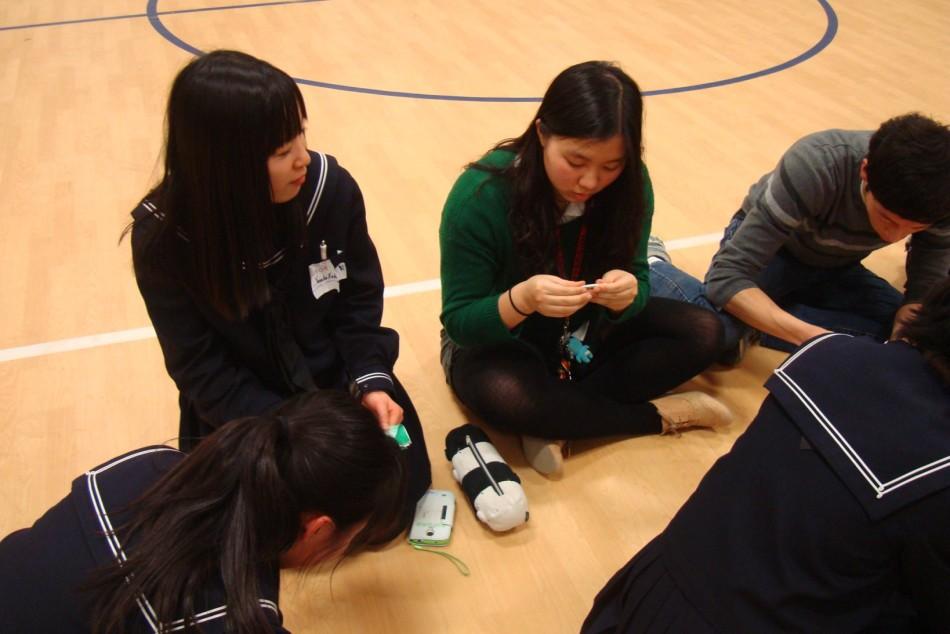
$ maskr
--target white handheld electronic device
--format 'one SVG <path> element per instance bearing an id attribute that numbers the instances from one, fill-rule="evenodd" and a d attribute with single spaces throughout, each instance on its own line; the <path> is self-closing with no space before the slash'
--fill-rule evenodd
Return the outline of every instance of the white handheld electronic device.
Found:
<path id="1" fill-rule="evenodd" d="M 443 546 L 449 544 L 455 513 L 455 500 L 452 492 L 445 490 L 430 489 L 422 497 L 417 504 L 413 521 L 409 533 L 408 540 L 411 544 Z"/>

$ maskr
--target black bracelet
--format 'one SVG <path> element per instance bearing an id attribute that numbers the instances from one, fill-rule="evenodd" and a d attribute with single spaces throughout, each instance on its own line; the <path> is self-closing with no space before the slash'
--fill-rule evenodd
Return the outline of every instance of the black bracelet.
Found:
<path id="1" fill-rule="evenodd" d="M 520 315 L 525 317 L 529 317 L 531 315 L 522 311 L 517 307 L 513 299 L 512 292 L 512 288 L 508 288 L 508 295 L 509 301 L 513 309 Z"/>

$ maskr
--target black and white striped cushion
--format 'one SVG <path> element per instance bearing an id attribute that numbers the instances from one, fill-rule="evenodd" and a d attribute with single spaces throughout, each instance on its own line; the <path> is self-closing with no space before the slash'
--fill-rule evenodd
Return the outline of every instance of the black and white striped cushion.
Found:
<path id="1" fill-rule="evenodd" d="M 519 478 L 505 462 L 484 432 L 474 425 L 467 424 L 451 430 L 446 438 L 445 456 L 452 462 L 454 478 L 460 483 L 465 494 L 474 507 L 477 518 L 496 531 L 505 531 L 520 525 L 528 520 L 528 503 Z"/>

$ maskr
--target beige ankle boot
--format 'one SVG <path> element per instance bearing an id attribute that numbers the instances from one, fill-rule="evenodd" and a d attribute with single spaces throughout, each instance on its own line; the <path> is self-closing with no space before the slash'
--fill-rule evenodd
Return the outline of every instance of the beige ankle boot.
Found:
<path id="1" fill-rule="evenodd" d="M 534 469 L 543 475 L 555 475 L 561 472 L 563 467 L 563 455 L 562 451 L 565 441 L 545 439 L 523 435 L 521 441 L 524 454 L 527 461 Z"/>
<path id="2" fill-rule="evenodd" d="M 689 427 L 703 427 L 717 429 L 726 427 L 732 422 L 733 416 L 731 412 L 724 404 L 704 393 L 696 391 L 671 394 L 650 401 L 657 409 L 662 420 L 664 434 L 673 433 Z"/>

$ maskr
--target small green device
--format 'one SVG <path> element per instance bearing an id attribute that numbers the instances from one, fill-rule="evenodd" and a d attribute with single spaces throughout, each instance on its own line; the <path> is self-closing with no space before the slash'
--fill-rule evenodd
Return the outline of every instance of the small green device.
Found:
<path id="1" fill-rule="evenodd" d="M 450 491 L 444 490 L 430 489 L 422 497 L 417 504 L 414 518 L 409 533 L 408 540 L 410 544 L 417 545 L 444 546 L 449 543 L 454 522 L 455 508 L 454 494 Z"/>
<path id="2" fill-rule="evenodd" d="M 394 440 L 401 449 L 407 449 L 411 444 L 411 440 L 407 430 L 403 424 L 399 423 L 399 424 L 392 425 L 385 430 L 385 433 Z"/>

